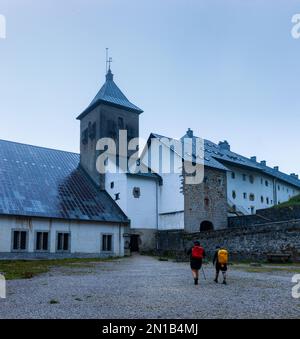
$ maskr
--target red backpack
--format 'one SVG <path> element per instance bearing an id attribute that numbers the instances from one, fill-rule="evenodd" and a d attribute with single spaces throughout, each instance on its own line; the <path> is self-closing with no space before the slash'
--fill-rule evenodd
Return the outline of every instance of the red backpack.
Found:
<path id="1" fill-rule="evenodd" d="M 198 246 L 194 246 L 192 249 L 192 258 L 197 259 L 203 259 L 204 249 L 202 247 Z"/>

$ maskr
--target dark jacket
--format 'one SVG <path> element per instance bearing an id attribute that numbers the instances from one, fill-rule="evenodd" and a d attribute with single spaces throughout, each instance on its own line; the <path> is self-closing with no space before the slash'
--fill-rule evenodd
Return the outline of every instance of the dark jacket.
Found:
<path id="1" fill-rule="evenodd" d="M 213 258 L 213 265 L 218 264 L 218 255 L 219 249 L 217 250 L 216 251 Z"/>

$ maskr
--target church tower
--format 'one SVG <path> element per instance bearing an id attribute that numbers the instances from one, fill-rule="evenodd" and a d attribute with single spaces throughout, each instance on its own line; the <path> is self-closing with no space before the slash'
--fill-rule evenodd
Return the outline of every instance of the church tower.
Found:
<path id="1" fill-rule="evenodd" d="M 109 66 L 106 76 L 106 81 L 96 96 L 90 104 L 77 118 L 80 122 L 80 163 L 84 170 L 88 173 L 91 178 L 100 189 L 104 189 L 104 177 L 97 172 L 96 167 L 96 161 L 99 153 L 96 149 L 97 140 L 106 137 L 114 139 L 118 146 L 119 130 L 127 130 L 128 140 L 139 137 L 139 115 L 144 112 L 139 108 L 130 102 L 114 82 L 113 75 Z"/>

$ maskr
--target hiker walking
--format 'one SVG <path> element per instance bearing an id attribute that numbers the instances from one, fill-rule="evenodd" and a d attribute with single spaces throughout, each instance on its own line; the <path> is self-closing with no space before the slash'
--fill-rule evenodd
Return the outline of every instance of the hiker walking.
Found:
<path id="1" fill-rule="evenodd" d="M 218 283 L 219 272 L 221 271 L 223 276 L 223 284 L 225 285 L 227 284 L 226 280 L 226 276 L 228 260 L 228 252 L 226 249 L 219 246 L 218 247 L 217 245 L 216 250 L 213 260 L 213 265 L 215 265 L 216 271 L 216 276 L 214 281 L 217 283 Z"/>
<path id="2" fill-rule="evenodd" d="M 190 255 L 190 265 L 192 272 L 192 273 L 194 280 L 194 284 L 197 285 L 198 285 L 199 275 L 199 270 L 201 269 L 202 265 L 202 261 L 205 256 L 205 252 L 203 247 L 200 246 L 200 242 L 198 241 L 194 241 L 194 246 L 187 251 L 187 254 Z"/>

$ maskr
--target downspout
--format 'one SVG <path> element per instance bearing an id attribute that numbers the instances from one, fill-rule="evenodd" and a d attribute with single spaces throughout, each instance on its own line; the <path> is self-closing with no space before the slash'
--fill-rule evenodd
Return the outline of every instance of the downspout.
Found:
<path id="1" fill-rule="evenodd" d="M 119 255 L 121 258 L 121 239 L 122 241 L 121 234 L 121 229 L 122 227 L 120 223 L 119 226 Z"/>
<path id="2" fill-rule="evenodd" d="M 156 248 L 157 252 L 159 248 L 158 239 L 159 223 L 159 205 L 158 201 L 159 197 L 158 190 L 159 185 L 159 181 L 157 179 L 156 184 L 156 226 L 157 230 L 156 239 Z"/>
<path id="3" fill-rule="evenodd" d="M 277 181 L 275 177 L 273 180 L 274 190 L 273 188 L 273 192 L 274 198 L 273 196 L 274 204 L 275 205 L 279 204 L 278 203 L 277 188 Z"/>

